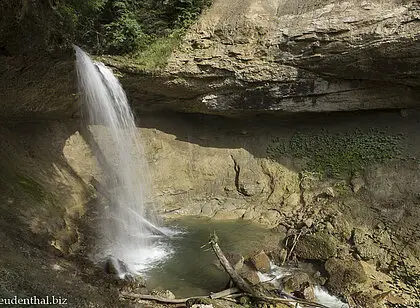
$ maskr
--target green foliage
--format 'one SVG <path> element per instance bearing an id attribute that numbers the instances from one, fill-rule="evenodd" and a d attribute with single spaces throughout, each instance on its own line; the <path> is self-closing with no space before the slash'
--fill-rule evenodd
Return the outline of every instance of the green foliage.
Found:
<path id="1" fill-rule="evenodd" d="M 150 66 L 154 63 L 159 66 L 166 62 L 167 57 L 182 33 L 198 18 L 204 8 L 211 4 L 211 0 L 146 0 L 142 1 L 134 0 L 65 0 L 59 4 L 57 10 L 63 21 L 63 32 L 74 36 L 66 40 L 75 43 L 96 54 L 106 53 L 122 55 L 127 54 L 147 55 L 151 57 L 146 66 Z"/>
<path id="2" fill-rule="evenodd" d="M 267 147 L 267 154 L 274 159 L 280 159 L 285 156 L 307 160 L 305 170 L 312 172 L 316 172 L 329 177 L 333 177 L 344 178 L 375 163 L 382 163 L 391 159 L 401 158 L 401 149 L 400 142 L 402 135 L 392 135 L 375 130 L 371 130 L 367 132 L 357 130 L 353 132 L 345 134 L 328 134 L 327 132 L 319 134 L 312 134 L 298 133 L 292 136 L 289 140 L 277 138 L 272 139 L 272 144 Z"/>
<path id="3" fill-rule="evenodd" d="M 212 0 L 171 0 L 173 1 L 168 1 L 168 5 L 166 10 L 168 17 L 172 19 L 175 24 L 177 28 L 187 28 L 195 21 L 202 11 L 202 9 L 210 5 Z"/>
<path id="4" fill-rule="evenodd" d="M 175 32 L 169 36 L 158 38 L 152 42 L 149 46 L 136 54 L 134 61 L 138 66 L 143 68 L 147 70 L 151 70 L 163 68 L 167 64 L 167 60 L 169 57 L 173 49 L 180 43 L 182 32 Z"/>
<path id="5" fill-rule="evenodd" d="M 122 54 L 127 53 L 133 52 L 145 46 L 149 38 L 142 30 L 138 22 L 129 14 L 124 14 L 116 20 L 104 26 L 105 30 L 105 38 L 104 47 L 112 53 Z"/>
<path id="6" fill-rule="evenodd" d="M 100 45 L 99 38 L 99 33 L 97 32 L 98 20 L 95 16 L 99 16 L 107 0 L 67 0 L 60 3 L 57 8 L 57 13 L 61 18 L 63 27 L 62 31 L 67 40 L 71 42 L 84 42 L 80 45 L 96 46 L 96 47 Z"/>

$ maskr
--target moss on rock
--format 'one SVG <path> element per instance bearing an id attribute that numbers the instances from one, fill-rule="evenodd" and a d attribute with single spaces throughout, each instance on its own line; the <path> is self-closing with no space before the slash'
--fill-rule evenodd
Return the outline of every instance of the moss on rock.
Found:
<path id="1" fill-rule="evenodd" d="M 357 130 L 347 133 L 341 133 L 331 134 L 326 131 L 316 134 L 299 132 L 295 134 L 288 140 L 286 139 L 274 138 L 271 143 L 267 148 L 267 153 L 271 158 L 278 159 L 284 156 L 289 156 L 306 161 L 304 169 L 310 172 L 315 172 L 328 177 L 346 178 L 364 169 L 368 166 L 378 163 L 382 163 L 392 159 L 402 158 L 402 152 L 400 142 L 402 135 L 392 134 L 382 131 L 372 129 L 365 132 Z"/>

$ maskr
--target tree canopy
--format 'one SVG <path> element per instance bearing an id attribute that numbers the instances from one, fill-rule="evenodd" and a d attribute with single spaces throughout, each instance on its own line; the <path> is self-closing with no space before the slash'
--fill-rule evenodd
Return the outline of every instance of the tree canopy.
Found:
<path id="1" fill-rule="evenodd" d="M 82 46 L 93 53 L 126 54 L 144 50 L 159 38 L 167 37 L 176 32 L 182 31 L 189 27 L 197 18 L 205 7 L 210 6 L 211 0 L 64 0 L 57 5 L 57 12 L 61 16 L 68 40 Z"/>

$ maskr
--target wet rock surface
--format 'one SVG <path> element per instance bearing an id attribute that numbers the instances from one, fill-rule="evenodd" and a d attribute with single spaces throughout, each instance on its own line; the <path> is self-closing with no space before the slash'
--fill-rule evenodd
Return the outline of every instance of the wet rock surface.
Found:
<path id="1" fill-rule="evenodd" d="M 293 294 L 295 293 L 299 293 L 304 296 L 304 298 L 312 297 L 313 300 L 313 296 L 310 296 L 309 292 L 311 292 L 309 288 L 313 286 L 313 282 L 308 274 L 302 271 L 298 271 L 289 276 L 285 277 L 282 281 L 283 286 L 285 291 Z M 305 296 L 305 290 L 307 294 Z"/>
<path id="2" fill-rule="evenodd" d="M 260 283 L 261 282 L 257 272 L 253 266 L 251 265 L 253 264 L 247 264 L 245 263 L 239 274 L 252 285 L 256 285 Z"/>
<path id="3" fill-rule="evenodd" d="M 252 263 L 256 270 L 261 271 L 259 272 L 265 273 L 269 271 L 270 269 L 270 259 L 266 254 L 264 251 L 260 251 L 260 252 L 254 255 L 250 258 L 250 262 Z"/>

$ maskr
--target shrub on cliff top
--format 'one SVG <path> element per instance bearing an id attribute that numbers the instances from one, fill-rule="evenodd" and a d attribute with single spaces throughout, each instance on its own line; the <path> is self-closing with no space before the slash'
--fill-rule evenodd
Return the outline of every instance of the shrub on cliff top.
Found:
<path id="1" fill-rule="evenodd" d="M 204 8 L 211 4 L 211 0 L 83 0 L 66 0 L 58 3 L 57 11 L 63 20 L 63 35 L 69 36 L 68 40 L 82 46 L 93 53 L 125 54 L 144 51 L 155 41 L 164 37 L 170 37 L 174 32 L 178 33 L 187 28 L 198 18 Z"/>

